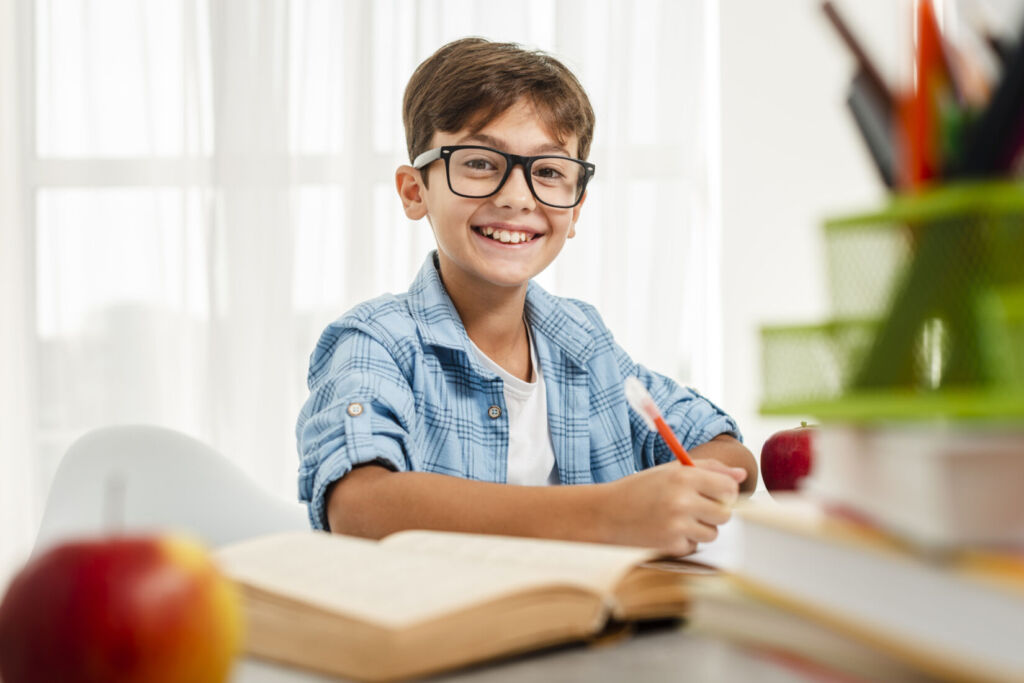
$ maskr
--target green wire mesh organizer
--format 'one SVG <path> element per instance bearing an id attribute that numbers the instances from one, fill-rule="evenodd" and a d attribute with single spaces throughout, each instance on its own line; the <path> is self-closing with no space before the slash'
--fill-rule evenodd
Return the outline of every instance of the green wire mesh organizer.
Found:
<path id="1" fill-rule="evenodd" d="M 763 414 L 813 415 L 822 420 L 851 421 L 929 418 L 1024 420 L 1024 184 L 1003 182 L 952 184 L 914 196 L 894 197 L 884 210 L 829 220 L 824 225 L 829 294 L 834 319 L 817 325 L 767 326 L 762 328 Z"/>

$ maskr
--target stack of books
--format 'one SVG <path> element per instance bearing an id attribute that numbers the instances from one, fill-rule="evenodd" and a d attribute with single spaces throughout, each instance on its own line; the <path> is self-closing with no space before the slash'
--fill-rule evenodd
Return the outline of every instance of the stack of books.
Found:
<path id="1" fill-rule="evenodd" d="M 739 511 L 742 531 L 736 569 L 730 576 L 699 589 L 691 613 L 692 627 L 868 680 L 1024 680 L 1024 499 L 1019 492 L 1024 479 L 1024 432 L 1004 429 L 920 425 L 915 427 L 828 427 L 816 439 L 814 469 L 802 493 L 749 505 Z"/>

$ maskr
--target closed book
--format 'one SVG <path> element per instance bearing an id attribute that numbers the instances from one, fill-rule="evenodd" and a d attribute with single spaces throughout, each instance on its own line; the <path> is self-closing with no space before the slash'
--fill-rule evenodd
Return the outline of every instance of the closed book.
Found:
<path id="1" fill-rule="evenodd" d="M 922 683 L 934 681 L 933 677 L 840 629 L 821 622 L 809 614 L 782 606 L 743 585 L 730 576 L 720 576 L 694 585 L 692 589 L 692 603 L 687 616 L 688 628 L 694 632 L 727 639 L 740 645 L 769 653 L 780 654 L 787 660 L 795 659 L 815 666 L 833 674 L 825 679 L 847 678 L 892 683 Z"/>
<path id="2" fill-rule="evenodd" d="M 803 485 L 806 494 L 826 504 L 847 508 L 878 526 L 921 545 L 936 548 L 955 548 L 970 545 L 1024 547 L 1024 498 L 1021 494 L 1021 484 L 1024 480 L 1024 431 L 1019 426 L 910 424 L 876 426 L 830 425 L 819 428 L 814 439 L 814 469 Z"/>
<path id="3" fill-rule="evenodd" d="M 654 550 L 593 544 L 430 531 L 406 531 L 375 541 L 318 532 L 285 533 L 241 542 L 218 550 L 219 565 L 241 588 L 247 627 L 245 650 L 251 655 L 362 680 L 392 680 L 424 675 L 477 662 L 595 636 L 611 622 L 679 617 L 688 606 L 688 583 L 709 569 L 694 564 L 692 575 L 686 562 L 660 559 Z"/>
<path id="4" fill-rule="evenodd" d="M 1024 648 L 1020 647 L 1024 626 L 1024 552 L 994 552 L 964 551 L 935 554 L 922 553 L 916 547 L 871 526 L 826 514 L 820 506 L 798 501 L 744 506 L 740 513 L 743 532 L 735 580 L 765 600 L 800 613 L 847 634 L 933 676 L 954 680 L 1024 681 Z"/>

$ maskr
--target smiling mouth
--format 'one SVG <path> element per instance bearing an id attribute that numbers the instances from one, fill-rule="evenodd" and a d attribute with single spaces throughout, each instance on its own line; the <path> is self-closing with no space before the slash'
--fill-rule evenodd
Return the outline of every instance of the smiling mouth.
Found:
<path id="1" fill-rule="evenodd" d="M 528 242 L 540 236 L 539 234 L 501 229 L 495 229 L 489 226 L 472 226 L 473 231 L 492 240 L 507 244 L 516 244 Z"/>

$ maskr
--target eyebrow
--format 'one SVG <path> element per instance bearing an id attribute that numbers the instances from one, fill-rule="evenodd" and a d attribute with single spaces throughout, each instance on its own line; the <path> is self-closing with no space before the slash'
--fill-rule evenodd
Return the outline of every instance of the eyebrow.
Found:
<path id="1" fill-rule="evenodd" d="M 475 133 L 460 139 L 459 144 L 463 144 L 470 141 L 479 142 L 488 146 L 503 150 L 508 148 L 503 141 L 489 135 L 481 133 Z M 530 155 L 535 155 L 549 153 L 556 153 L 566 156 L 571 156 L 565 148 L 555 143 L 545 143 L 530 150 Z"/>

